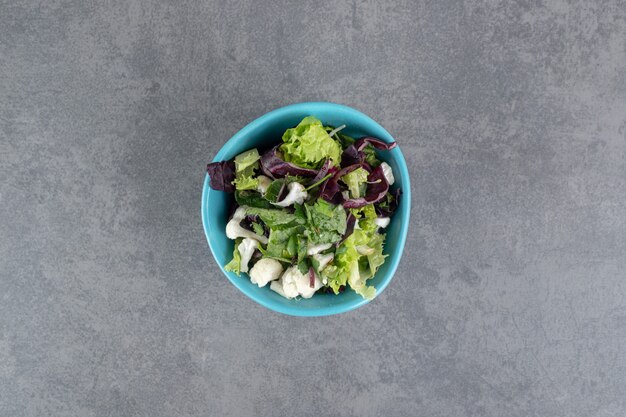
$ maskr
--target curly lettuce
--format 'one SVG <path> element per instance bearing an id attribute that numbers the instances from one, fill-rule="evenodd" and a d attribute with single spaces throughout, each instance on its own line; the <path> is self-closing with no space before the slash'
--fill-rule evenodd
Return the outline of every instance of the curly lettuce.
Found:
<path id="1" fill-rule="evenodd" d="M 226 271 L 233 272 L 239 276 L 240 274 L 241 256 L 239 252 L 238 247 L 242 240 L 243 239 L 239 238 L 235 240 L 233 255 L 233 259 L 227 264 L 223 267 Z"/>
<path id="2" fill-rule="evenodd" d="M 360 208 L 351 210 L 352 214 L 357 218 L 359 228 L 354 230 L 336 250 L 333 265 L 326 268 L 324 274 L 331 288 L 337 294 L 342 286 L 348 285 L 358 294 L 369 300 L 373 299 L 376 294 L 376 288 L 367 285 L 367 280 L 374 276 L 378 269 L 384 262 L 386 255 L 382 255 L 385 235 L 378 233 L 378 227 L 375 223 L 376 215 L 375 208 L 371 204 Z"/>
<path id="3" fill-rule="evenodd" d="M 233 183 L 238 191 L 247 190 L 255 190 L 258 184 L 258 180 L 255 176 L 255 171 L 259 166 L 259 162 L 260 156 L 256 148 L 254 148 L 236 156 L 234 160 L 235 166 L 235 179 Z"/>
<path id="4" fill-rule="evenodd" d="M 352 198 L 357 198 L 361 197 L 365 195 L 367 185 L 367 181 L 369 174 L 366 170 L 360 167 L 355 170 L 345 175 L 341 178 L 343 182 L 347 185 L 350 192 Z"/>
<path id="5" fill-rule="evenodd" d="M 334 166 L 339 166 L 341 159 L 342 149 L 339 143 L 330 137 L 320 120 L 312 116 L 307 116 L 294 128 L 289 128 L 282 137 L 284 143 L 279 148 L 283 155 L 285 161 L 305 168 L 314 169 L 318 169 L 323 165 L 325 160 L 331 160 Z"/>

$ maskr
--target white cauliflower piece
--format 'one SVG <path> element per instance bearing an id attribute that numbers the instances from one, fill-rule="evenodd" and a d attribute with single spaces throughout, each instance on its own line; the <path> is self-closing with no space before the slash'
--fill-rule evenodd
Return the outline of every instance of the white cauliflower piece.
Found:
<path id="1" fill-rule="evenodd" d="M 288 297 L 283 290 L 283 283 L 282 278 L 278 280 L 272 281 L 270 285 L 270 289 L 274 291 L 283 297 L 289 299 L 294 297 Z"/>
<path id="2" fill-rule="evenodd" d="M 316 254 L 312 256 L 319 264 L 318 270 L 321 271 L 334 259 L 334 254 L 332 253 L 331 253 L 323 255 L 321 254 Z"/>
<path id="3" fill-rule="evenodd" d="M 296 266 L 294 266 L 287 269 L 281 278 L 282 283 L 282 287 L 283 293 L 286 298 L 296 298 L 299 294 L 296 282 L 298 275 L 301 275 Z"/>
<path id="4" fill-rule="evenodd" d="M 384 175 L 389 185 L 393 185 L 395 181 L 395 180 L 392 169 L 386 162 L 382 162 L 380 166 L 381 166 Z"/>
<path id="5" fill-rule="evenodd" d="M 322 282 L 314 272 L 314 278 L 313 287 L 311 287 L 310 283 L 310 278 L 309 273 L 305 274 L 301 274 L 296 280 L 296 286 L 300 295 L 304 298 L 311 298 L 317 290 L 322 287 Z"/>
<path id="6" fill-rule="evenodd" d="M 254 265 L 250 271 L 250 278 L 252 283 L 256 284 L 260 287 L 266 286 L 268 282 L 272 281 L 272 285 L 275 280 L 279 279 L 283 271 L 283 268 L 279 261 L 269 258 L 262 258 Z"/>
<path id="7" fill-rule="evenodd" d="M 307 250 L 307 254 L 310 256 L 317 254 L 328 249 L 333 245 L 330 243 L 326 244 L 320 244 L 316 245 L 308 246 Z"/>
<path id="8" fill-rule="evenodd" d="M 302 274 L 296 266 L 292 266 L 286 270 L 278 281 L 273 281 L 270 288 L 282 296 L 289 299 L 301 296 L 304 298 L 311 298 L 316 291 L 323 286 L 317 275 L 315 275 L 313 288 L 310 285 L 310 278 L 309 274 Z"/>
<path id="9" fill-rule="evenodd" d="M 306 192 L 305 187 L 301 184 L 297 182 L 291 182 L 288 186 L 289 192 L 282 201 L 271 204 L 282 207 L 287 207 L 295 203 L 299 204 L 303 204 L 304 200 L 308 197 L 308 193 Z"/>
<path id="10" fill-rule="evenodd" d="M 248 272 L 248 265 L 255 251 L 258 247 L 258 241 L 254 239 L 248 238 L 244 238 L 240 244 L 239 243 L 238 249 L 241 258 L 240 265 L 240 272 Z"/>
<path id="11" fill-rule="evenodd" d="M 390 218 L 388 217 L 384 217 L 380 218 L 376 218 L 374 221 L 375 224 L 381 228 L 385 228 L 389 225 L 390 221 Z"/>
<path id="12" fill-rule="evenodd" d="M 248 230 L 241 227 L 240 223 L 245 217 L 247 207 L 242 206 L 237 209 L 233 215 L 232 219 L 227 223 L 226 228 L 226 234 L 229 239 L 235 239 L 240 237 L 254 239 L 258 241 L 263 244 L 268 244 L 268 239 L 264 236 L 257 235 L 253 232 Z"/>

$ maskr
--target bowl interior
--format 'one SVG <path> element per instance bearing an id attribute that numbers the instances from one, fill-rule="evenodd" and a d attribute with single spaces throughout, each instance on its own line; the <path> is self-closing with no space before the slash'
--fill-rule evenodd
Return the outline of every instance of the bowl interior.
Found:
<path id="1" fill-rule="evenodd" d="M 208 174 L 205 178 L 202 199 L 202 218 L 207 240 L 216 261 L 222 271 L 235 286 L 248 296 L 267 308 L 286 314 L 301 316 L 320 316 L 340 313 L 354 309 L 369 302 L 349 289 L 339 295 L 325 294 L 317 294 L 310 299 L 288 300 L 271 291 L 268 286 L 260 288 L 251 283 L 247 275 L 238 276 L 231 272 L 224 271 L 223 266 L 232 259 L 234 242 L 226 237 L 225 232 L 229 209 L 233 201 L 232 195 L 211 189 L 208 185 Z M 305 116 L 312 115 L 318 118 L 326 125 L 338 126 L 344 124 L 348 125 L 342 132 L 356 138 L 367 135 L 377 137 L 387 142 L 395 141 L 391 135 L 377 123 L 362 113 L 349 107 L 332 103 L 301 103 L 280 108 L 264 115 L 252 122 L 234 135 L 217 154 L 213 161 L 229 160 L 240 153 L 254 147 L 267 148 L 280 142 L 283 132 L 299 123 Z M 409 177 L 406 164 L 400 149 L 397 147 L 391 151 L 378 153 L 379 157 L 392 167 L 396 181 L 392 188 L 401 187 L 403 192 L 400 204 L 388 227 L 384 253 L 389 256 L 375 276 L 367 284 L 376 286 L 378 296 L 392 278 L 402 254 L 407 233 L 410 209 L 410 190 Z"/>

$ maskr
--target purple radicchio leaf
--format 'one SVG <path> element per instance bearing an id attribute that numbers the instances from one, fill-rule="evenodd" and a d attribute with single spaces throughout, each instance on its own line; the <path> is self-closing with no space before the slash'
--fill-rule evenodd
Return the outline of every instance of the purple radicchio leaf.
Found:
<path id="1" fill-rule="evenodd" d="M 269 229 L 266 224 L 262 221 L 258 215 L 246 215 L 242 221 L 240 222 L 240 226 L 245 229 L 255 233 L 257 232 L 254 228 L 253 223 L 257 223 L 259 225 L 263 228 L 263 234 L 265 237 L 269 237 Z"/>
<path id="2" fill-rule="evenodd" d="M 342 166 L 348 166 L 362 163 L 365 157 L 363 153 L 358 151 L 354 143 L 345 149 L 342 154 L 341 158 L 341 162 Z"/>
<path id="3" fill-rule="evenodd" d="M 251 260 L 251 261 L 255 262 L 259 260 L 264 257 L 263 256 L 262 254 L 259 250 L 255 250 L 253 253 Z"/>
<path id="4" fill-rule="evenodd" d="M 318 172 L 311 182 L 313 184 L 323 179 L 330 171 L 331 173 L 332 164 L 332 160 L 328 159 L 327 159 L 321 167 Z"/>
<path id="5" fill-rule="evenodd" d="M 355 143 L 355 147 L 356 145 L 358 151 L 362 151 L 368 144 L 374 147 L 379 150 L 391 150 L 397 146 L 396 142 L 388 143 L 376 138 L 372 137 L 364 137 L 359 139 Z"/>
<path id="6" fill-rule="evenodd" d="M 381 207 L 381 203 L 384 201 L 381 201 L 375 204 L 375 208 L 376 212 L 379 217 L 390 217 L 397 209 L 399 205 L 402 191 L 399 187 L 394 191 L 390 191 L 389 197 L 390 201 L 386 207 Z"/>
<path id="7" fill-rule="evenodd" d="M 329 202 L 334 204 L 338 204 L 342 202 L 343 198 L 340 187 L 338 183 L 341 177 L 355 170 L 361 166 L 361 164 L 355 164 L 346 167 L 338 171 L 330 178 L 322 184 L 320 192 L 320 196 L 325 200 Z"/>
<path id="8" fill-rule="evenodd" d="M 210 187 L 215 190 L 231 193 L 235 192 L 235 187 L 232 182 L 235 180 L 235 166 L 234 161 L 229 161 L 215 162 L 207 165 L 207 171 L 210 178 Z"/>
<path id="9" fill-rule="evenodd" d="M 253 229 L 252 223 L 257 222 L 259 222 L 259 217 L 256 215 L 246 215 L 242 221 L 240 222 L 240 226 L 243 228 L 248 230 L 254 232 L 254 227 Z"/>
<path id="10" fill-rule="evenodd" d="M 379 150 L 391 150 L 397 146 L 396 142 L 388 143 L 382 141 L 382 140 L 372 137 L 364 137 L 357 140 L 351 145 L 346 148 L 342 154 L 341 163 L 342 161 L 342 166 L 345 166 L 363 163 L 365 159 L 365 155 L 363 151 L 368 144 Z M 371 172 L 371 168 L 367 171 Z"/>
<path id="11" fill-rule="evenodd" d="M 318 174 L 318 170 L 303 168 L 291 163 L 287 162 L 282 159 L 278 150 L 278 145 L 263 154 L 260 162 L 262 171 L 267 175 L 273 178 L 281 178 L 287 175 L 306 177 L 314 177 Z"/>
<path id="12" fill-rule="evenodd" d="M 389 185 L 385 177 L 382 167 L 379 166 L 370 173 L 368 177 L 368 185 L 365 197 L 350 199 L 343 202 L 344 208 L 359 208 L 369 204 L 375 203 L 385 198 L 389 188 Z"/>

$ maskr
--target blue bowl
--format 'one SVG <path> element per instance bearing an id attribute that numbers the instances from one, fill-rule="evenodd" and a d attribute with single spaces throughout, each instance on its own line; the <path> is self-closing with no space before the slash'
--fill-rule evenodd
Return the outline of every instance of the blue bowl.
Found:
<path id="1" fill-rule="evenodd" d="M 310 299 L 287 299 L 270 290 L 269 285 L 261 288 L 251 283 L 247 275 L 238 276 L 234 273 L 225 271 L 224 267 L 232 258 L 234 242 L 226 237 L 225 231 L 232 195 L 211 189 L 206 175 L 202 196 L 201 214 L 206 237 L 215 260 L 226 277 L 243 293 L 261 305 L 277 312 L 297 316 L 323 316 L 342 313 L 355 309 L 369 302 L 349 289 L 339 295 L 327 294 L 316 294 Z M 266 148 L 279 142 L 285 130 L 296 125 L 306 116 L 313 115 L 327 125 L 339 126 L 344 124 L 348 126 L 341 132 L 356 138 L 367 135 L 376 137 L 387 142 L 394 142 L 393 137 L 375 121 L 363 113 L 344 105 L 322 102 L 311 102 L 289 105 L 272 111 L 251 122 L 232 137 L 215 156 L 214 161 L 230 160 L 240 153 L 255 147 Z M 392 188 L 401 187 L 403 194 L 400 204 L 388 227 L 384 253 L 388 255 L 385 263 L 367 284 L 376 286 L 378 296 L 385 289 L 393 277 L 402 255 L 408 230 L 411 200 L 409 174 L 401 149 L 397 147 L 392 150 L 379 152 L 379 156 L 392 167 L 396 181 Z"/>

